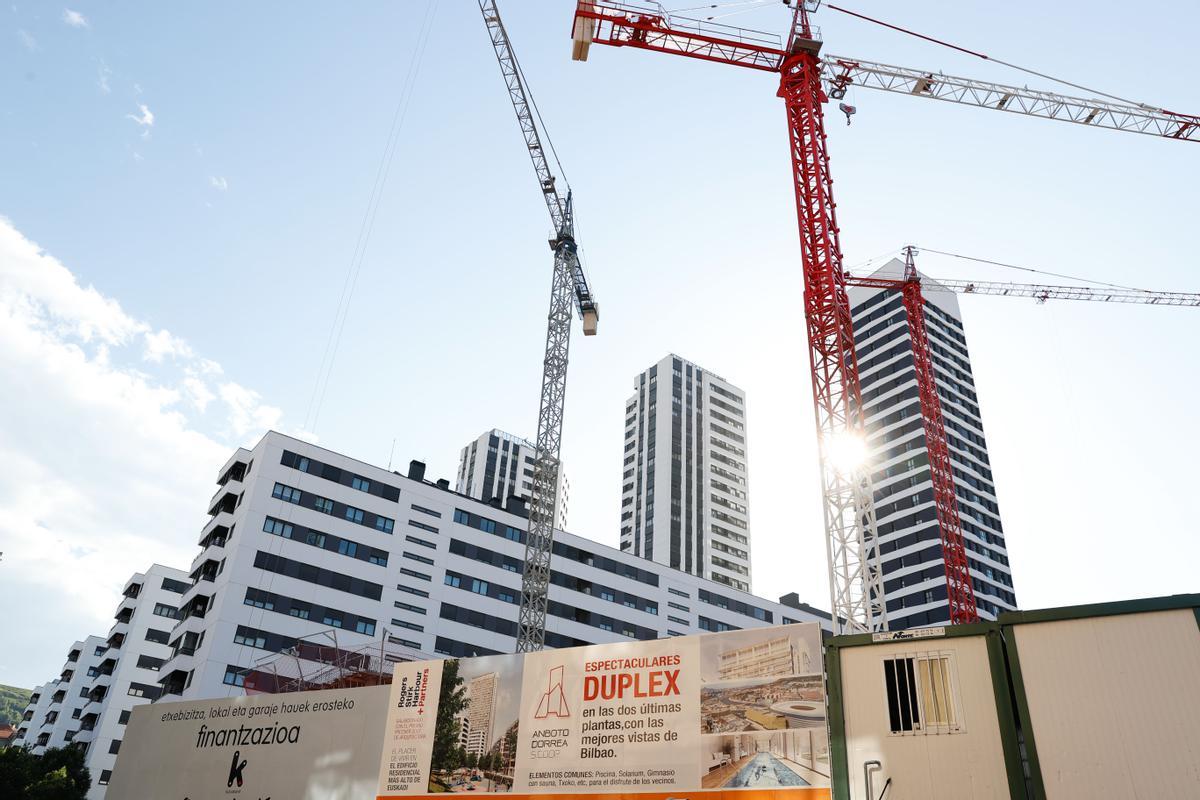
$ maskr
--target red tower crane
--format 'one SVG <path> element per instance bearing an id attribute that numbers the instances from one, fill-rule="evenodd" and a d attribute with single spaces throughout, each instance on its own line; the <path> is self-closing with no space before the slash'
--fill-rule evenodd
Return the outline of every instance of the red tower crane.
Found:
<path id="1" fill-rule="evenodd" d="M 841 454 L 865 449 L 862 401 L 830 173 L 823 109 L 830 96 L 839 97 L 852 84 L 1035 116 L 1185 140 L 1200 140 L 1200 118 L 1137 104 L 1075 98 L 839 57 L 822 59 L 820 33 L 809 21 L 821 0 L 796 0 L 787 44 L 775 35 L 674 16 L 657 4 L 634 4 L 610 0 L 578 0 L 573 23 L 573 59 L 586 61 L 591 44 L 633 47 L 779 74 L 778 96 L 784 99 L 801 244 L 806 325 L 820 457 L 833 619 L 838 633 L 887 629 L 870 472 L 863 464 L 839 463 Z M 948 468 L 934 472 L 940 532 L 946 564 L 952 624 L 978 619 L 966 563 L 952 475 Z M 926 418 L 929 442 L 946 441 L 940 414 Z"/>

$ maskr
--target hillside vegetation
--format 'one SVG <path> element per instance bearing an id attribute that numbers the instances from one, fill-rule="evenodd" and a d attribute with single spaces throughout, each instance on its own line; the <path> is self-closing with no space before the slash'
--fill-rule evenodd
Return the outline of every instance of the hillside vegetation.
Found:
<path id="1" fill-rule="evenodd" d="M 22 689 L 14 687 L 0 685 L 0 724 L 8 723 L 16 725 L 21 718 L 24 711 L 32 694 L 31 690 Z"/>

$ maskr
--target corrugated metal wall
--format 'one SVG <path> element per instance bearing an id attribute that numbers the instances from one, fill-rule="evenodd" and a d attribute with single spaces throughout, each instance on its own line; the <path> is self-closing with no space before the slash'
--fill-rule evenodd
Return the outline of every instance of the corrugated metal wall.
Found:
<path id="1" fill-rule="evenodd" d="M 1175 610 L 1013 625 L 1011 643 L 1015 642 L 1025 688 L 1029 717 L 1048 800 L 1094 800 L 1098 798 L 1140 798 L 1194 800 L 1200 797 L 1200 629 L 1193 609 Z"/>

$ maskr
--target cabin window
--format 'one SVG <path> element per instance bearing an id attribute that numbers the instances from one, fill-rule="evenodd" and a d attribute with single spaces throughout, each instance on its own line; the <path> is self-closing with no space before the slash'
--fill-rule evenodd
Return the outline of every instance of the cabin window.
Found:
<path id="1" fill-rule="evenodd" d="M 897 735 L 958 733 L 963 731 L 961 711 L 957 689 L 956 670 L 953 653 L 943 652 L 906 654 L 883 660 L 884 679 L 891 733 Z"/>

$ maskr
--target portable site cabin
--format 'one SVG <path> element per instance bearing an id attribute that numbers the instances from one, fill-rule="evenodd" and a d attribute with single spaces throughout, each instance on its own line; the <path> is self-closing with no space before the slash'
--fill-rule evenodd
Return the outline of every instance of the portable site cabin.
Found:
<path id="1" fill-rule="evenodd" d="M 983 798 L 1019 800 L 1091 800 L 1098 798 L 1200 798 L 1200 594 L 1002 614 L 997 622 L 838 637 L 826 642 L 833 794 L 835 800 L 961 800 Z"/>

